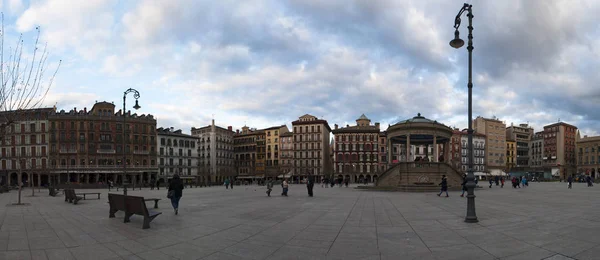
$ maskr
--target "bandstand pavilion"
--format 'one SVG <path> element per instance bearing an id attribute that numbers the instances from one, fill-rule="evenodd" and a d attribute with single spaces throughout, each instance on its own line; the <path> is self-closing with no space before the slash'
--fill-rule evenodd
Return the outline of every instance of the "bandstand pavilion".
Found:
<path id="1" fill-rule="evenodd" d="M 453 132 L 451 128 L 439 122 L 424 117 L 420 114 L 410 119 L 404 120 L 390 126 L 386 131 L 388 158 L 388 170 L 381 175 L 376 184 L 379 187 L 391 187 L 398 188 L 405 191 L 425 191 L 438 189 L 437 185 L 440 181 L 443 175 L 447 176 L 449 186 L 454 189 L 459 188 L 462 181 L 461 173 L 451 166 L 448 162 L 450 147 L 450 143 Z M 423 155 L 417 155 L 412 148 L 416 146 L 421 147 L 426 147 Z M 401 148 L 395 153 L 393 147 Z M 428 154 L 431 149 L 433 154 Z"/>

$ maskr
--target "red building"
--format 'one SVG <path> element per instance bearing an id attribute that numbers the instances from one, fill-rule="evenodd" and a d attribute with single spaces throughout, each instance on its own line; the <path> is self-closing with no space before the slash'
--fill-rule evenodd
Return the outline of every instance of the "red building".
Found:
<path id="1" fill-rule="evenodd" d="M 379 148 L 380 136 L 379 122 L 374 125 L 370 125 L 370 121 L 364 114 L 356 120 L 356 126 L 348 126 L 340 128 L 335 125 L 333 132 L 335 139 L 335 144 L 334 153 L 335 151 L 334 166 L 335 174 L 337 178 L 345 178 L 350 180 L 350 182 L 358 182 L 363 179 L 365 179 L 370 182 L 377 178 L 380 173 L 380 159 L 381 153 Z"/>
<path id="2" fill-rule="evenodd" d="M 121 183 L 125 180 L 130 183 L 140 184 L 145 181 L 157 178 L 158 167 L 156 161 L 156 119 L 151 115 L 126 114 L 125 135 L 125 146 L 123 147 L 123 115 L 121 111 L 115 113 L 115 105 L 107 102 L 97 102 L 89 112 L 86 108 L 79 111 L 75 108 L 67 112 L 63 110 L 49 114 L 48 118 L 50 122 L 49 132 L 50 136 L 50 167 L 59 183 L 96 183 L 111 180 L 117 184 Z M 123 162 L 123 148 L 125 151 L 125 162 Z M 122 164 L 126 162 L 126 167 Z"/>

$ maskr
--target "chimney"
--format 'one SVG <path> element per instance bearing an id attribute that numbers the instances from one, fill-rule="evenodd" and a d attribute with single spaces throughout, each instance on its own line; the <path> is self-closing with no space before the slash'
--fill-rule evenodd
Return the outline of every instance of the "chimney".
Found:
<path id="1" fill-rule="evenodd" d="M 584 135 L 584 138 L 587 138 L 588 136 L 589 135 Z"/>
<path id="2" fill-rule="evenodd" d="M 227 130 L 228 128 L 228 131 L 232 131 L 232 126 L 228 126 Z"/>
<path id="3" fill-rule="evenodd" d="M 212 119 L 212 120 L 212 124 L 214 127 L 215 123 L 214 119 Z"/>
<path id="4" fill-rule="evenodd" d="M 334 129 L 338 129 L 338 124 L 334 124 Z"/>
<path id="5" fill-rule="evenodd" d="M 239 129 L 236 129 L 236 134 L 239 134 Z"/>
<path id="6" fill-rule="evenodd" d="M 77 108 L 75 106 L 73 110 L 76 112 L 77 112 Z"/>
<path id="7" fill-rule="evenodd" d="M 84 107 L 84 113 L 87 113 L 87 107 Z"/>
<path id="8" fill-rule="evenodd" d="M 380 129 L 380 124 L 381 123 L 377 122 L 376 121 L 375 126 L 377 129 Z"/>
<path id="9" fill-rule="evenodd" d="M 347 127 L 349 127 L 348 123 L 346 126 Z"/>

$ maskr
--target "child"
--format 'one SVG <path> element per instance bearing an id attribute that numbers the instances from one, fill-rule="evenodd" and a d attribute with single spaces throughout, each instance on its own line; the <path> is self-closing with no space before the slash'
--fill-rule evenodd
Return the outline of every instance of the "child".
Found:
<path id="1" fill-rule="evenodd" d="M 267 190 L 266 192 L 269 197 L 273 187 L 273 183 L 272 180 L 268 180 L 267 184 L 266 187 L 267 185 Z"/>

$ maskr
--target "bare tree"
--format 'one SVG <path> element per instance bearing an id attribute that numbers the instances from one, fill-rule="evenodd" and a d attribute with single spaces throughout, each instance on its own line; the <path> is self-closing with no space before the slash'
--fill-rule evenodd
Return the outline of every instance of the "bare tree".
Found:
<path id="1" fill-rule="evenodd" d="M 61 64 L 62 60 L 58 62 L 54 71 L 48 71 L 49 66 L 47 44 L 44 44 L 40 49 L 40 28 L 36 27 L 36 33 L 35 42 L 29 53 L 26 49 L 22 33 L 19 37 L 14 47 L 5 45 L 4 17 L 2 12 L 0 34 L 0 142 L 3 140 L 12 124 L 19 121 L 28 120 L 33 113 L 27 113 L 33 109 L 37 109 L 41 107 L 53 83 Z M 20 195 L 22 186 L 20 174 L 18 179 L 19 191 L 19 205 L 21 200 Z M 14 148 L 17 143 L 10 143 Z"/>

